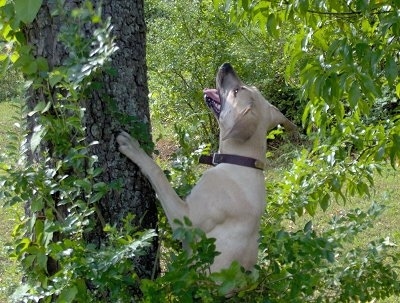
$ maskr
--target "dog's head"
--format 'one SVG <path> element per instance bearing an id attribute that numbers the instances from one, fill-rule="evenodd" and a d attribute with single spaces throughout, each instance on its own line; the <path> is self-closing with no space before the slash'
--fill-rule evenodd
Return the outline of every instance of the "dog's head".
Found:
<path id="1" fill-rule="evenodd" d="M 253 136 L 256 132 L 265 134 L 265 132 L 280 124 L 289 130 L 293 130 L 297 127 L 291 122 L 275 107 L 265 100 L 256 87 L 245 85 L 237 75 L 232 66 L 228 63 L 224 63 L 219 69 L 216 78 L 216 89 L 204 89 L 204 97 L 208 107 L 212 110 L 220 125 L 221 137 L 222 140 L 232 139 L 244 142 Z"/>

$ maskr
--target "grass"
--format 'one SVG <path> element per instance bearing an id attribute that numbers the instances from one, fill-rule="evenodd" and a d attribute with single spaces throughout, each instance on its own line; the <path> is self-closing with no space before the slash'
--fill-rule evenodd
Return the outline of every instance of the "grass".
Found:
<path id="1" fill-rule="evenodd" d="M 16 108 L 17 103 L 13 102 L 0 102 L 0 111 L 1 115 L 0 120 L 0 152 L 1 154 L 4 150 L 7 144 L 8 138 L 8 133 L 15 128 L 14 123 L 18 122 L 17 121 L 16 114 L 17 116 L 17 106 Z"/>
<path id="2" fill-rule="evenodd" d="M 20 209 L 17 207 L 10 207 L 8 208 L 0 208 L 0 302 L 3 303 L 8 302 L 8 298 L 20 283 L 21 279 L 21 275 L 18 269 L 18 264 L 10 259 L 8 255 L 7 249 L 7 245 L 11 240 L 12 229 L 15 224 L 15 220 L 17 220 L 21 213 Z"/>
<path id="3" fill-rule="evenodd" d="M 398 206 L 398 201 L 400 201 L 400 192 L 398 189 L 398 185 L 400 181 L 400 177 L 396 172 L 391 169 L 387 169 L 383 175 L 375 177 L 375 185 L 376 189 L 373 195 L 369 198 L 356 198 L 351 200 L 344 205 L 337 203 L 331 206 L 326 213 L 320 213 L 312 220 L 318 223 L 319 222 L 326 222 L 331 216 L 345 212 L 348 209 L 355 209 L 357 208 L 365 210 L 374 202 L 385 205 L 385 209 L 376 222 L 374 222 L 373 227 L 368 229 L 360 234 L 354 239 L 353 246 L 358 246 L 362 247 L 374 240 L 389 237 L 392 242 L 396 243 L 400 243 L 400 231 L 398 227 L 398 223 L 400 219 L 400 209 Z M 396 303 L 400 301 L 400 297 L 392 297 L 387 299 L 376 301 L 382 303 Z M 396 250 L 399 252 L 400 248 L 396 246 Z"/>
<path id="4" fill-rule="evenodd" d="M 3 203 L 0 199 L 0 303 L 8 302 L 8 298 L 16 287 L 16 286 L 20 284 L 21 278 L 17 263 L 11 260 L 8 255 L 7 249 L 7 245 L 11 240 L 12 231 L 16 221 L 22 213 L 18 206 L 14 207 L 2 207 Z M 0 102 L 0 155 L 3 154 L 7 147 L 9 132 L 15 128 L 14 123 L 18 121 L 16 117 L 17 110 L 14 102 Z"/>
<path id="5" fill-rule="evenodd" d="M 329 208 L 326 213 L 320 212 L 312 219 L 316 228 L 326 222 L 332 215 L 339 214 L 349 209 L 359 208 L 364 209 L 368 207 L 373 201 L 384 204 L 386 208 L 379 221 L 375 223 L 374 227 L 366 231 L 355 240 L 354 245 L 364 245 L 373 239 L 385 237 L 389 236 L 392 241 L 396 243 L 400 243 L 400 231 L 397 224 L 400 220 L 400 209 L 397 202 L 400 201 L 400 192 L 398 188 L 400 177 L 396 172 L 389 168 L 382 176 L 377 176 L 375 180 L 376 189 L 372 197 L 363 199 L 359 198 L 350 200 L 346 205 L 336 203 Z M 21 214 L 21 209 L 17 207 L 5 208 L 1 208 L 2 202 L 0 199 L 0 303 L 4 303 L 9 302 L 9 297 L 12 292 L 21 281 L 21 276 L 19 272 L 17 263 L 9 259 L 7 251 L 7 243 L 11 241 L 12 230 L 15 222 Z M 15 116 L 17 111 L 12 102 L 0 102 L 0 138 L 0 155 L 6 149 L 8 140 L 8 132 L 14 128 L 13 124 L 16 122 Z M 268 170 L 268 178 L 277 178 L 281 169 L 279 164 L 273 165 Z M 299 220 L 293 228 L 302 228 L 310 218 L 304 217 L 303 220 Z M 380 301 L 380 303 L 392 303 L 399 302 L 400 298 L 396 297 Z M 277 162 L 282 162 L 280 158 Z"/>
<path id="6" fill-rule="evenodd" d="M 319 230 L 325 228 L 325 223 L 333 216 L 343 214 L 350 209 L 356 209 L 367 210 L 371 205 L 374 202 L 385 206 L 383 212 L 379 218 L 378 222 L 374 222 L 374 227 L 362 233 L 361 237 L 355 239 L 355 244 L 359 244 L 366 243 L 372 239 L 378 237 L 388 237 L 398 243 L 400 243 L 400 231 L 397 225 L 400 218 L 400 209 L 398 206 L 398 202 L 400 199 L 400 192 L 397 188 L 400 181 L 400 176 L 394 171 L 388 168 L 381 176 L 378 175 L 374 178 L 375 182 L 375 190 L 371 195 L 371 197 L 360 197 L 349 199 L 345 205 L 342 201 L 335 202 L 328 208 L 326 212 L 320 211 L 313 217 L 305 215 L 295 223 L 290 223 L 294 229 L 302 228 L 307 221 L 312 220 L 313 222 L 314 229 Z"/>
<path id="7" fill-rule="evenodd" d="M 398 245 L 400 244 L 400 230 L 398 226 L 400 219 L 400 210 L 398 202 L 400 201 L 400 189 L 399 191 L 400 176 L 397 171 L 394 171 L 392 167 L 384 169 L 382 175 L 376 174 L 374 180 L 375 184 L 375 188 L 370 197 L 360 197 L 349 199 L 345 204 L 342 202 L 334 202 L 324 213 L 320 208 L 314 217 L 307 215 L 303 216 L 295 222 L 287 221 L 288 227 L 294 231 L 304 228 L 305 224 L 311 220 L 313 223 L 313 227 L 316 231 L 324 229 L 332 216 L 343 214 L 351 209 L 356 209 L 367 210 L 373 202 L 384 206 L 384 211 L 373 224 L 373 227 L 364 231 L 357 236 L 352 243 L 350 247 L 363 247 L 372 241 L 388 237 L 390 240 Z M 277 162 L 282 163 L 281 159 L 271 161 L 269 170 L 267 170 L 267 180 L 277 179 L 282 170 Z M 386 299 L 374 301 L 376 303 L 396 303 L 400 302 L 400 297 L 394 296 Z M 395 248 L 397 252 L 400 252 L 400 246 Z"/>

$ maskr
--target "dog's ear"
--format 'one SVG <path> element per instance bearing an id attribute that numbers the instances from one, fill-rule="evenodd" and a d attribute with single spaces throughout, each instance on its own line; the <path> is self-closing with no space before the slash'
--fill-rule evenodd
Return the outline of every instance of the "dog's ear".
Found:
<path id="1" fill-rule="evenodd" d="M 250 104 L 245 108 L 240 112 L 239 112 L 233 120 L 232 128 L 230 128 L 222 139 L 222 140 L 231 139 L 238 140 L 243 142 L 248 140 L 256 130 L 258 123 L 259 116 L 255 110 L 254 104 Z"/>
<path id="2" fill-rule="evenodd" d="M 283 125 L 286 130 L 291 132 L 296 131 L 297 131 L 297 126 L 293 123 L 287 118 L 274 106 L 269 103 L 267 103 L 268 121 L 267 132 L 278 125 Z"/>

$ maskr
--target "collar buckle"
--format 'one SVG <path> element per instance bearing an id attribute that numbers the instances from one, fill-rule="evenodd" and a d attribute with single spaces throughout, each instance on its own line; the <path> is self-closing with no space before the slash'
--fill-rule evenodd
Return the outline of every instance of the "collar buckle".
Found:
<path id="1" fill-rule="evenodd" d="M 216 157 L 218 154 L 217 153 L 213 153 L 212 156 L 211 164 L 214 166 L 218 165 L 220 163 L 216 161 Z"/>

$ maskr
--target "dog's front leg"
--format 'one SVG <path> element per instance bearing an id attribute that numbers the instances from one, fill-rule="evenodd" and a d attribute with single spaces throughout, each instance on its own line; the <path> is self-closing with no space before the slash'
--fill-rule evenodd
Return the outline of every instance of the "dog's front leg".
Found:
<path id="1" fill-rule="evenodd" d="M 176 193 L 171 186 L 163 172 L 159 166 L 145 152 L 140 146 L 137 140 L 133 139 L 128 133 L 123 132 L 117 137 L 117 141 L 119 144 L 119 151 L 125 155 L 139 167 L 142 172 L 148 179 L 156 192 L 172 228 L 175 228 L 174 220 L 178 218 L 181 222 L 185 216 L 188 217 L 188 206 Z"/>

